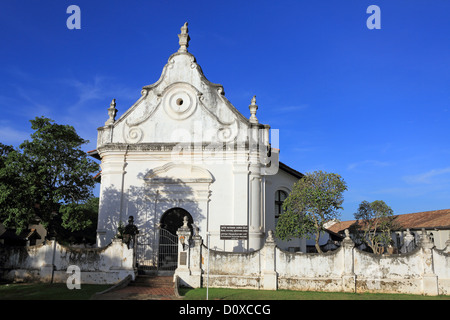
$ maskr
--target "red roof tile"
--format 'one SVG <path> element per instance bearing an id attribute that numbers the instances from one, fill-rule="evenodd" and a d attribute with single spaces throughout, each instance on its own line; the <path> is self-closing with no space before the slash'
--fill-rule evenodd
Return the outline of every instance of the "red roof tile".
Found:
<path id="1" fill-rule="evenodd" d="M 444 209 L 442 210 L 438 210 L 423 212 L 413 213 L 400 215 L 396 215 L 395 221 L 400 227 L 400 229 L 404 229 L 439 228 L 450 228 L 450 209 Z M 328 230 L 332 231 L 337 233 L 344 230 L 348 228 L 356 222 L 356 220 L 350 220 L 348 221 L 343 221 L 335 224 L 331 226 Z"/>

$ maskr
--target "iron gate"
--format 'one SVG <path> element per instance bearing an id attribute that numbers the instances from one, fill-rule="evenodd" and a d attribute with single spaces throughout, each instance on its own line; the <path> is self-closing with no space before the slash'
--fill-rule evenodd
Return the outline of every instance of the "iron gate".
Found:
<path id="1" fill-rule="evenodd" d="M 158 241 L 155 241 L 152 236 L 146 235 L 137 235 L 136 258 L 137 265 L 140 270 L 157 272 L 162 271 L 173 271 L 177 268 L 178 256 L 178 237 L 162 227 L 159 231 Z"/>

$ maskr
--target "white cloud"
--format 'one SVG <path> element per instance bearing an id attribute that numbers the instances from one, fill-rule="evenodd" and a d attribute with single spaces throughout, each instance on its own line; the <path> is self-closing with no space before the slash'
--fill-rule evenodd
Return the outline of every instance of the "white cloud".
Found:
<path id="1" fill-rule="evenodd" d="M 385 162 L 376 160 L 365 160 L 363 161 L 355 162 L 348 165 L 347 168 L 349 170 L 353 170 L 357 168 L 358 167 L 362 167 L 362 166 L 366 167 L 366 166 L 385 167 L 390 165 L 390 163 L 389 162 Z"/>
<path id="2" fill-rule="evenodd" d="M 435 182 L 435 181 L 436 180 L 432 178 L 440 177 L 447 174 L 450 174 L 450 167 L 446 167 L 448 168 L 438 169 L 433 169 L 428 171 L 424 173 L 414 175 L 410 175 L 403 177 L 403 180 L 408 183 L 413 184 L 429 184 Z"/>
<path id="3" fill-rule="evenodd" d="M 25 140 L 30 138 L 30 133 L 28 132 L 18 130 L 8 126 L 3 126 L 5 127 L 0 127 L 0 142 L 7 145 L 18 145 L 22 143 Z"/>
<path id="4" fill-rule="evenodd" d="M 114 98 L 134 102 L 140 98 L 140 88 L 131 88 L 118 83 L 113 78 L 97 75 L 90 81 L 81 81 L 74 78 L 62 80 L 62 83 L 76 89 L 76 93 L 77 101 L 68 107 L 68 112 L 78 112 L 82 108 L 92 108 L 92 102 L 99 101 L 107 101 L 104 106 L 105 110 L 109 107 L 110 101 Z M 130 105 L 125 108 L 127 109 L 132 105 Z"/>
<path id="5" fill-rule="evenodd" d="M 308 105 L 306 104 L 300 104 L 302 105 L 297 105 L 287 106 L 277 107 L 277 112 L 291 112 L 303 110 L 308 108 Z"/>

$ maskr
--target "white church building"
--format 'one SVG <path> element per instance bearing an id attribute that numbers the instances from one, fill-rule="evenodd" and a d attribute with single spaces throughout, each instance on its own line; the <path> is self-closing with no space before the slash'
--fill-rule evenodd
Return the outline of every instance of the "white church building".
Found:
<path id="1" fill-rule="evenodd" d="M 109 118 L 98 130 L 97 148 L 91 155 L 101 160 L 101 177 L 100 200 L 97 235 L 97 247 L 108 245 L 117 234 L 119 223 L 126 224 L 130 216 L 134 216 L 134 223 L 139 229 L 138 245 L 144 245 L 142 256 L 149 258 L 161 255 L 162 247 L 169 242 L 161 238 L 162 232 L 174 234 L 183 223 L 183 218 L 187 216 L 191 228 L 205 239 L 209 238 L 211 248 L 222 251 L 237 252 L 257 250 L 262 247 L 268 230 L 274 230 L 277 218 L 281 211 L 281 204 L 302 174 L 279 161 L 278 134 L 269 125 L 258 123 L 256 97 L 249 97 L 249 117 L 242 115 L 225 97 L 222 85 L 212 83 L 206 79 L 194 56 L 187 50 L 190 39 L 186 22 L 179 35 L 179 50 L 170 56 L 158 82 L 143 87 L 140 98 L 117 119 L 115 99 L 108 110 Z M 305 240 L 298 240 L 278 244 L 282 249 L 298 250 L 305 246 Z M 227 237 L 225 230 L 240 229 L 232 231 Z"/>

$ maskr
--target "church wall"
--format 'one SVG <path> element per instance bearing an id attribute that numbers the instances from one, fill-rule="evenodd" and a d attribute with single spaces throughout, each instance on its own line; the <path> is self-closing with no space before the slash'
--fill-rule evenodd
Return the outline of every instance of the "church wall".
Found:
<path id="1" fill-rule="evenodd" d="M 215 180 L 211 185 L 211 193 L 209 205 L 209 218 L 208 225 L 205 224 L 204 229 L 200 230 L 202 236 L 206 239 L 206 232 L 210 232 L 210 246 L 219 250 L 224 250 L 228 251 L 238 244 L 227 242 L 220 240 L 220 225 L 245 225 L 248 223 L 247 202 L 247 173 L 242 177 L 237 177 L 233 175 L 234 167 L 233 163 L 224 163 L 222 164 L 210 164 L 208 168 L 214 175 Z M 236 189 L 235 179 L 240 180 L 238 182 L 242 188 Z"/>
<path id="2" fill-rule="evenodd" d="M 119 154 L 113 154 L 103 157 L 101 166 L 102 170 L 101 176 L 102 182 L 100 188 L 99 211 L 97 231 L 97 246 L 102 247 L 108 245 L 117 233 L 117 230 L 120 222 L 123 221 L 121 217 L 121 207 L 123 204 L 122 189 L 123 185 L 124 167 L 123 154 L 117 153 Z"/>
<path id="3" fill-rule="evenodd" d="M 233 248 L 246 248 L 246 244 L 225 242 L 219 239 L 221 225 L 248 224 L 248 173 L 246 165 L 239 166 L 229 161 L 199 161 L 194 162 L 195 166 L 206 169 L 212 176 L 213 181 L 209 183 L 202 183 L 177 181 L 157 188 L 150 182 L 146 181 L 145 177 L 150 171 L 164 166 L 171 162 L 172 158 L 170 154 L 146 152 L 122 151 L 104 158 L 102 164 L 102 183 L 100 195 L 100 206 L 98 230 L 103 232 L 103 236 L 99 236 L 98 246 L 107 245 L 116 234 L 120 221 L 125 225 L 129 216 L 134 216 L 136 224 L 141 234 L 147 234 L 151 237 L 164 212 L 171 208 L 178 207 L 185 209 L 192 215 L 194 222 L 199 228 L 200 234 L 206 238 L 206 232 L 211 231 L 211 245 L 220 250 L 229 250 Z M 182 189 L 182 193 L 177 194 L 177 189 Z"/>
<path id="4" fill-rule="evenodd" d="M 298 178 L 291 175 L 284 171 L 279 169 L 276 175 L 268 175 L 265 179 L 265 230 L 271 230 L 275 231 L 276 226 L 275 211 L 275 195 L 277 190 L 284 190 L 288 195 L 291 191 L 294 183 L 298 181 Z M 276 242 L 279 247 L 284 250 L 297 252 L 299 251 L 306 252 L 306 239 L 295 239 L 288 241 L 284 241 L 277 239 Z"/>
<path id="5" fill-rule="evenodd" d="M 259 123 L 256 114 L 256 95 L 251 99 L 249 107 L 250 117 L 244 116 L 226 98 L 223 86 L 209 81 L 204 75 L 194 56 L 187 51 L 187 47 L 180 44 L 180 49 L 169 57 L 158 81 L 142 88 L 140 98 L 117 119 L 116 101 L 112 101 L 108 110 L 109 119 L 98 130 L 97 151 L 102 161 L 102 181 L 97 246 L 107 245 L 115 233 L 119 222 L 123 222 L 132 214 L 136 224 L 143 234 L 155 234 L 155 229 L 163 213 L 170 208 L 179 207 L 189 211 L 202 236 L 210 235 L 211 246 L 224 251 L 250 251 L 262 248 L 265 231 L 262 166 L 269 144 L 269 126 Z M 244 241 L 220 241 L 220 225 L 247 225 L 249 229 L 249 239 Z M 186 174 L 181 179 L 178 174 L 184 169 L 205 173 L 204 177 Z M 178 38 L 188 40 L 187 25 L 184 25 Z"/>

